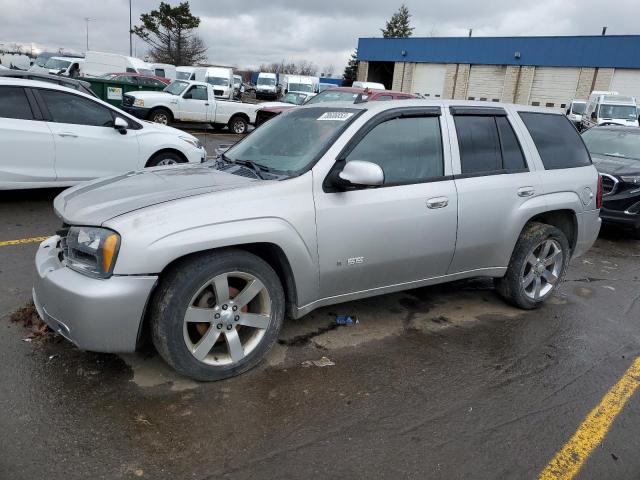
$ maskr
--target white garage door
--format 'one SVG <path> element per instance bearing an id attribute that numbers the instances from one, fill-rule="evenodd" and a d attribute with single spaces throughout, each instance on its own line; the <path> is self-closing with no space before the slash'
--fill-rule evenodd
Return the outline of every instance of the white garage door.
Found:
<path id="1" fill-rule="evenodd" d="M 545 106 L 553 108 L 565 108 L 575 96 L 578 84 L 580 72 L 580 68 L 550 67 L 536 67 L 530 96 L 529 103 L 533 105 Z"/>
<path id="2" fill-rule="evenodd" d="M 412 82 L 411 93 L 419 93 L 429 97 L 441 97 L 443 94 L 446 68 L 445 64 L 416 64 L 414 67 L 413 80 Z"/>
<path id="3" fill-rule="evenodd" d="M 489 101 L 500 101 L 502 96 L 506 71 L 506 66 L 482 65 L 472 65 L 470 69 L 469 80 L 467 92 L 467 99 Z"/>
<path id="4" fill-rule="evenodd" d="M 611 85 L 610 90 L 615 91 L 622 95 L 634 96 L 638 100 L 640 100 L 640 69 L 615 69 L 613 79 Z"/>

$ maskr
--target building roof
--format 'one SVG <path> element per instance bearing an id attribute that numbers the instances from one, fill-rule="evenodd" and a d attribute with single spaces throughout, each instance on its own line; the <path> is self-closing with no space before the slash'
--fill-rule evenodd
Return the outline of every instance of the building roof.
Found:
<path id="1" fill-rule="evenodd" d="M 358 45 L 358 60 L 375 61 L 504 65 L 586 67 L 640 68 L 640 35 L 612 35 L 610 36 L 556 36 L 524 37 L 439 37 L 391 39 L 379 38 L 360 38 Z"/>

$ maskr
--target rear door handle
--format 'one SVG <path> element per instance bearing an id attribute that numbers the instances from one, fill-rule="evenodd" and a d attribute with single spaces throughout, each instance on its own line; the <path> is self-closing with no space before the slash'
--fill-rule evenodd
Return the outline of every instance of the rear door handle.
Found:
<path id="1" fill-rule="evenodd" d="M 520 197 L 530 197 L 534 195 L 536 190 L 532 187 L 528 186 L 525 187 L 520 187 L 517 191 L 517 195 Z"/>
<path id="2" fill-rule="evenodd" d="M 437 209 L 446 207 L 448 205 L 449 201 L 447 197 L 435 197 L 428 200 L 427 201 L 427 208 L 432 209 Z"/>
<path id="3" fill-rule="evenodd" d="M 77 138 L 78 136 L 78 135 L 71 132 L 62 132 L 57 134 L 61 137 L 66 137 Z"/>

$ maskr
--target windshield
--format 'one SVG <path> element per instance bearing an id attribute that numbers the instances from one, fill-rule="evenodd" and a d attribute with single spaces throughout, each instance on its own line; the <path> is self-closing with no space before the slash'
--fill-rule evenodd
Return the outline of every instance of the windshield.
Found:
<path id="1" fill-rule="evenodd" d="M 590 153 L 611 156 L 624 157 L 636 160 L 640 160 L 640 132 L 631 132 L 623 130 L 608 129 L 603 129 L 603 127 L 594 127 L 583 134 L 583 138 Z"/>
<path id="2" fill-rule="evenodd" d="M 190 77 L 192 72 L 178 71 L 176 73 L 176 78 L 180 80 L 188 80 Z"/>
<path id="3" fill-rule="evenodd" d="M 308 104 L 314 104 L 326 102 L 342 101 L 346 101 L 353 102 L 359 93 L 355 93 L 346 91 L 327 90 L 327 91 L 322 92 L 309 100 Z"/>
<path id="4" fill-rule="evenodd" d="M 37 66 L 44 67 L 47 61 L 51 58 L 52 54 L 50 53 L 45 53 L 40 55 L 39 55 L 34 62 Z"/>
<path id="5" fill-rule="evenodd" d="M 59 59 L 53 58 L 49 58 L 46 62 L 44 66 L 45 68 L 52 69 L 66 69 L 71 63 L 70 61 Z"/>
<path id="6" fill-rule="evenodd" d="M 166 87 L 163 91 L 169 93 L 173 95 L 179 95 L 186 89 L 189 84 L 187 82 L 181 81 L 174 81 Z"/>
<path id="7" fill-rule="evenodd" d="M 288 91 L 299 92 L 307 92 L 312 93 L 313 89 L 312 85 L 308 84 L 294 83 L 289 83 L 288 86 Z"/>
<path id="8" fill-rule="evenodd" d="M 216 77 L 207 77 L 206 81 L 210 84 L 216 86 L 229 86 L 229 80 L 228 78 Z"/>
<path id="9" fill-rule="evenodd" d="M 224 155 L 231 161 L 242 160 L 249 160 L 273 170 L 293 173 L 302 171 L 309 166 L 324 149 L 329 146 L 356 117 L 357 109 L 316 107 L 310 108 L 293 109 L 274 118 L 259 127 L 242 141 L 229 149 Z"/>
<path id="10" fill-rule="evenodd" d="M 275 78 L 266 78 L 262 77 L 257 79 L 257 85 L 264 86 L 275 86 L 276 82 Z"/>
<path id="11" fill-rule="evenodd" d="M 286 94 L 283 97 L 281 102 L 288 103 L 295 105 L 302 105 L 308 96 L 306 94 L 291 92 Z"/>
<path id="12" fill-rule="evenodd" d="M 572 104 L 571 113 L 574 114 L 580 115 L 584 114 L 586 107 L 586 103 L 574 103 Z"/>
<path id="13" fill-rule="evenodd" d="M 638 116 L 637 108 L 635 106 L 627 105 L 617 105 L 601 104 L 599 111 L 599 118 L 610 119 L 637 120 Z"/>

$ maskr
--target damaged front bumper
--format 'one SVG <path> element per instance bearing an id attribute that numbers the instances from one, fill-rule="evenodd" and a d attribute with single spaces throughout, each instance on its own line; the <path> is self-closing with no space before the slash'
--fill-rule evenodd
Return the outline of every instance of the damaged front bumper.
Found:
<path id="1" fill-rule="evenodd" d="M 35 261 L 36 275 L 33 291 L 33 300 L 40 317 L 51 328 L 84 350 L 119 353 L 131 352 L 135 350 L 141 324 L 147 301 L 157 280 L 157 276 L 113 276 L 107 279 L 92 278 L 66 267 L 60 259 L 59 236 L 54 236 L 41 243 L 37 252 Z"/>

